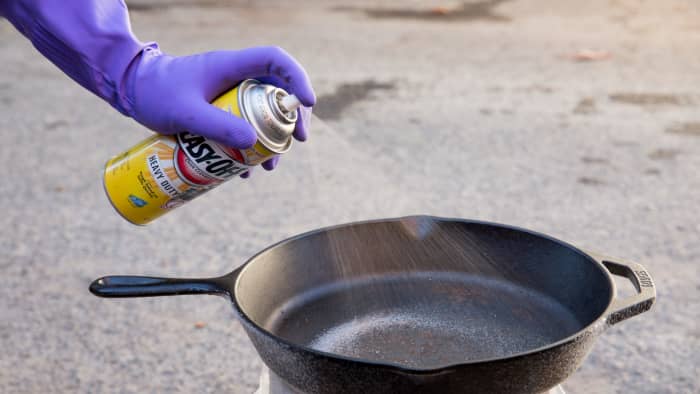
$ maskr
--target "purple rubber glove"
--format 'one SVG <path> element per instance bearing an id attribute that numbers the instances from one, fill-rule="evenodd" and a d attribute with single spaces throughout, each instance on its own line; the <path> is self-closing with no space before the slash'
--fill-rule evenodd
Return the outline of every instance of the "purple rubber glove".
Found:
<path id="1" fill-rule="evenodd" d="M 157 48 L 147 47 L 127 73 L 124 100 L 129 115 L 151 129 L 168 135 L 184 130 L 207 137 L 233 147 L 244 148 L 252 146 L 256 140 L 256 134 L 252 126 L 245 121 L 209 104 L 216 97 L 247 78 L 256 78 L 284 89 L 297 96 L 304 106 L 310 107 L 316 102 L 307 74 L 294 59 L 281 49 L 273 47 L 262 47 L 233 51 L 210 52 L 186 57 L 172 57 L 161 53 Z M 304 141 L 307 137 L 307 128 L 310 109 L 301 108 L 294 136 L 297 140 Z M 273 169 L 279 158 L 273 158 L 262 164 L 267 171 Z"/>
<path id="2" fill-rule="evenodd" d="M 287 53 L 277 47 L 263 47 L 232 51 L 218 51 L 183 57 L 172 57 L 161 52 L 156 43 L 143 43 L 137 40 L 131 31 L 126 4 L 121 0 L 0 0 L 0 16 L 6 17 L 45 56 L 75 81 L 106 101 L 123 114 L 131 117 L 148 128 L 163 134 L 171 134 L 186 130 L 237 148 L 248 148 L 256 142 L 256 133 L 248 123 L 209 104 L 215 98 L 247 78 L 255 78 L 282 88 L 297 96 L 303 105 L 294 135 L 298 141 L 306 141 L 311 107 L 315 102 L 315 96 L 308 77 L 302 67 Z M 270 170 L 276 165 L 278 158 L 273 158 L 262 164 L 264 168 Z"/>

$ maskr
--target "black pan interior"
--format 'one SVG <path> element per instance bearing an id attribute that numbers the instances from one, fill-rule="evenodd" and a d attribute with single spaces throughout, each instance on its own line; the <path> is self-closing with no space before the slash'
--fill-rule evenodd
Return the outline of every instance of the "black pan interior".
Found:
<path id="1" fill-rule="evenodd" d="M 609 304 L 612 294 L 611 283 L 602 268 L 586 255 L 563 243 L 526 231 L 485 223 L 416 217 L 348 225 L 308 234 L 276 246 L 255 257 L 240 275 L 237 283 L 236 298 L 243 312 L 256 324 L 291 343 L 342 356 L 392 364 L 415 369 L 431 369 L 456 364 L 506 357 L 533 350 L 572 335 L 598 318 Z"/>

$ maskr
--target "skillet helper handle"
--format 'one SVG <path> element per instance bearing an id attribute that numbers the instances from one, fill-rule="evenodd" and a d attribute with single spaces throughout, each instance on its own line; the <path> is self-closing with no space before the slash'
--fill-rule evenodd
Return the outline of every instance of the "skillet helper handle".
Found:
<path id="1" fill-rule="evenodd" d="M 656 290 L 652 279 L 645 268 L 639 264 L 628 262 L 616 262 L 603 258 L 601 261 L 611 274 L 624 277 L 630 280 L 634 286 L 637 292 L 635 295 L 622 299 L 615 299 L 611 307 L 612 311 L 607 319 L 608 324 L 613 325 L 629 318 L 647 311 L 651 308 L 656 298 Z"/>
<path id="2" fill-rule="evenodd" d="M 221 278 L 203 279 L 180 279 L 137 276 L 105 276 L 92 282 L 89 289 L 95 295 L 100 297 L 111 298 L 165 296 L 191 294 L 205 294 L 228 295 L 228 292 L 221 282 Z"/>

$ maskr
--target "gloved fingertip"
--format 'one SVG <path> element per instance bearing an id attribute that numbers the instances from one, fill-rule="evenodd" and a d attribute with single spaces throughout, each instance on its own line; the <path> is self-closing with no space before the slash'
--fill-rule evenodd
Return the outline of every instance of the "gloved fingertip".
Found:
<path id="1" fill-rule="evenodd" d="M 276 167 L 279 160 L 279 156 L 276 156 L 262 163 L 262 167 L 267 171 L 271 171 Z"/>
<path id="2" fill-rule="evenodd" d="M 296 127 L 293 133 L 293 137 L 298 141 L 301 142 L 305 142 L 308 138 L 306 130 L 306 128 L 303 124 L 299 123 Z"/>
<path id="3" fill-rule="evenodd" d="M 310 86 L 306 86 L 301 89 L 296 89 L 296 93 L 297 97 L 302 104 L 307 107 L 311 107 L 315 105 L 316 101 L 316 96 L 314 92 Z"/>
<path id="4" fill-rule="evenodd" d="M 245 172 L 240 175 L 240 177 L 245 179 L 249 178 L 251 174 L 250 171 L 252 170 L 249 170 Z"/>
<path id="5" fill-rule="evenodd" d="M 293 135 L 296 140 L 303 142 L 307 140 L 308 136 L 308 131 L 310 127 L 311 119 L 311 108 L 307 107 L 300 107 L 298 110 L 298 118 Z"/>
<path id="6" fill-rule="evenodd" d="M 305 132 L 306 131 L 301 131 L 297 129 L 297 130 L 294 131 L 293 136 L 297 141 L 301 142 L 305 142 L 308 138 Z"/>

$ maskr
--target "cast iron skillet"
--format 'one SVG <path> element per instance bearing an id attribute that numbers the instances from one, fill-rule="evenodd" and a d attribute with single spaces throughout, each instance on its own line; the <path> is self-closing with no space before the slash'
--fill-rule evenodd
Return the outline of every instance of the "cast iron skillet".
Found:
<path id="1" fill-rule="evenodd" d="M 656 297 L 653 283 L 643 266 L 596 257 L 548 236 L 510 226 L 476 221 L 417 216 L 349 224 L 310 232 L 271 246 L 228 275 L 210 279 L 172 279 L 145 277 L 109 276 L 94 281 L 89 289 L 100 297 L 136 297 L 187 294 L 216 294 L 230 298 L 236 314 L 266 365 L 289 384 L 308 393 L 533 393 L 548 390 L 572 374 L 590 350 L 595 338 L 609 326 L 650 309 Z M 611 274 L 628 277 L 638 292 L 628 299 L 616 299 Z"/>

